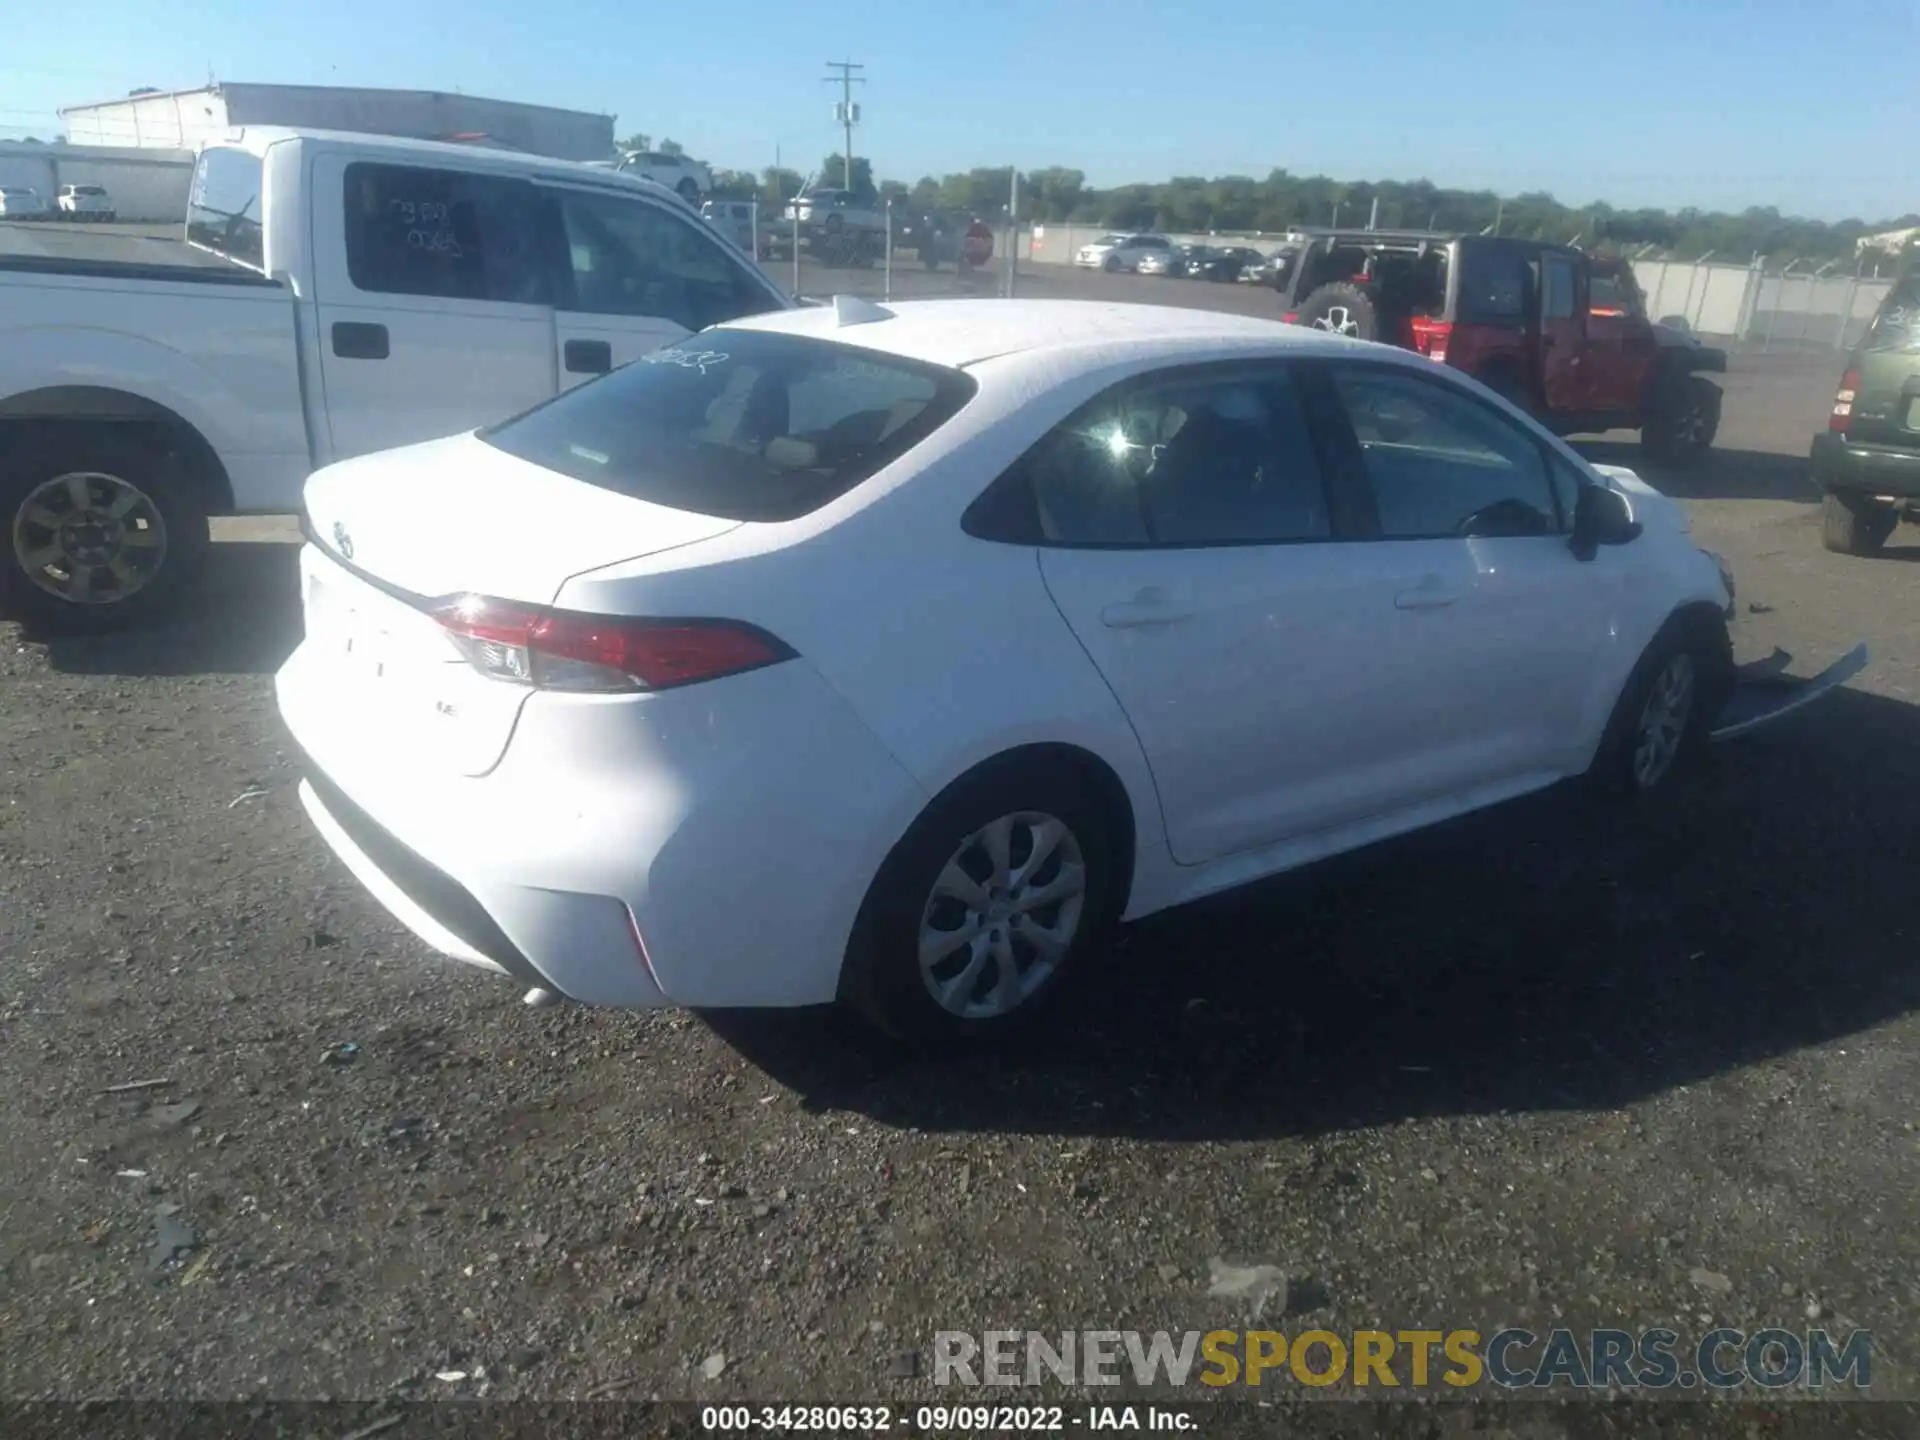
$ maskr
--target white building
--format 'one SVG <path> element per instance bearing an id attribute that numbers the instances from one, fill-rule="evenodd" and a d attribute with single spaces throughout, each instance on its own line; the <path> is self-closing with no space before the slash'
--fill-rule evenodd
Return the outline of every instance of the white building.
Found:
<path id="1" fill-rule="evenodd" d="M 492 144 L 554 158 L 579 161 L 603 159 L 615 154 L 613 116 L 439 92 L 335 87 L 222 83 L 191 90 L 141 93 L 106 102 L 70 107 L 61 111 L 72 145 L 192 150 L 236 126 L 269 125 L 360 132 L 428 140 L 463 140 Z"/>

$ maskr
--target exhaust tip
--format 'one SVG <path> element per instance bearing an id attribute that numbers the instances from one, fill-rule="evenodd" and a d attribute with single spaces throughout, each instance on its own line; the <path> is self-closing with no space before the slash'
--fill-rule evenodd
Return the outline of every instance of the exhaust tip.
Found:
<path id="1" fill-rule="evenodd" d="M 558 1004 L 561 998 L 557 992 L 541 987 L 535 987 L 528 990 L 523 997 L 523 1004 L 530 1008 L 547 1008 Z"/>

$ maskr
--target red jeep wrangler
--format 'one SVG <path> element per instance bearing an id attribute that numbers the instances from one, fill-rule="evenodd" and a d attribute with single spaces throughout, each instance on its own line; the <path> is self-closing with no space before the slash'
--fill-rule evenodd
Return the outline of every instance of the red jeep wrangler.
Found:
<path id="1" fill-rule="evenodd" d="M 1502 237 L 1437 233 L 1332 230 L 1313 233 L 1278 288 L 1288 321 L 1407 348 L 1469 373 L 1562 435 L 1638 429 L 1646 455 L 1657 464 L 1682 465 L 1697 461 L 1711 447 L 1720 419 L 1721 390 L 1701 373 L 1726 371 L 1726 357 L 1682 329 L 1651 323 L 1629 266 L 1564 246 Z"/>

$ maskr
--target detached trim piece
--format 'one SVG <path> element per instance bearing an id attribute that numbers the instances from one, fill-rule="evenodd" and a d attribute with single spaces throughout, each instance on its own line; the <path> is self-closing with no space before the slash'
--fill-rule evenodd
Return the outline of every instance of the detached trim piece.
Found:
<path id="1" fill-rule="evenodd" d="M 1804 681 L 1786 680 L 1770 676 L 1736 680 L 1734 691 L 1723 708 L 1710 738 L 1717 741 L 1745 734 L 1797 710 L 1829 694 L 1866 669 L 1871 659 L 1867 645 L 1861 642 L 1817 676 Z"/>

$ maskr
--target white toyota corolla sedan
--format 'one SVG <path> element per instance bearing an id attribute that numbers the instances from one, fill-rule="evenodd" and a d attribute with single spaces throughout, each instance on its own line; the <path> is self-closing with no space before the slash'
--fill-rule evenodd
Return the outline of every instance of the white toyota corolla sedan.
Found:
<path id="1" fill-rule="evenodd" d="M 1160 307 L 998 300 L 874 304 L 846 299 L 708 329 L 489 430 L 331 465 L 309 480 L 302 569 L 307 635 L 277 678 L 280 708 L 309 768 L 301 799 L 330 846 L 388 909 L 436 950 L 564 997 L 600 1005 L 789 1006 L 844 999 L 896 1033 L 937 1039 L 995 1034 L 1045 1012 L 1076 975 L 1102 966 L 1111 925 L 1584 774 L 1629 793 L 1664 789 L 1705 739 L 1732 686 L 1725 569 L 1690 540 L 1682 510 L 1624 471 L 1603 473 L 1483 387 L 1425 359 L 1279 323 Z"/>

